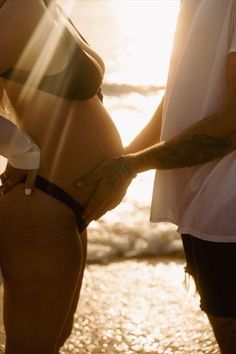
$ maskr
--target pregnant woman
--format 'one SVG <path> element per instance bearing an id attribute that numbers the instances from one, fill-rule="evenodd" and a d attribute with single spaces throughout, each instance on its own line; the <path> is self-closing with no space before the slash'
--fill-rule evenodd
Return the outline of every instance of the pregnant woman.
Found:
<path id="1" fill-rule="evenodd" d="M 89 48 L 72 25 L 57 9 L 55 1 L 29 0 L 13 1 L 0 1 L 0 68 L 1 82 L 13 109 L 19 126 L 30 135 L 41 150 L 41 163 L 35 189 L 29 198 L 22 193 L 23 184 L 18 184 L 10 192 L 0 199 L 0 263 L 4 280 L 4 323 L 6 334 L 6 354 L 56 354 L 71 332 L 73 317 L 76 308 L 82 280 L 86 257 L 86 227 L 81 217 L 82 210 L 95 187 L 91 186 L 80 191 L 73 186 L 75 181 L 109 156 L 120 155 L 122 151 L 120 138 L 115 127 L 101 102 L 98 94 L 104 70 L 103 62 L 96 53 Z M 80 45 L 86 52 L 91 61 L 86 62 L 81 53 Z"/>

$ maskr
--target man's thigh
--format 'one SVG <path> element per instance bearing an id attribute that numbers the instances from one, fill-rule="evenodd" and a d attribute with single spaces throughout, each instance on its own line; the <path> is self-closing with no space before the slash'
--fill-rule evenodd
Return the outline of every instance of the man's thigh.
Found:
<path id="1" fill-rule="evenodd" d="M 189 235 L 182 235 L 182 239 L 187 263 L 186 269 L 194 278 L 201 300 L 201 309 L 208 314 L 218 317 L 236 317 L 236 264 L 236 243 L 220 243 L 205 241 Z"/>

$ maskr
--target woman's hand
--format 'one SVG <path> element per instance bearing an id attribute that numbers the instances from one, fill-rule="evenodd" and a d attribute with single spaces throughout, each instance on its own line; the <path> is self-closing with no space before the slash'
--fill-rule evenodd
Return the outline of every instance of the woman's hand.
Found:
<path id="1" fill-rule="evenodd" d="M 82 216 L 86 223 L 87 224 L 93 220 L 97 220 L 99 218 L 108 211 L 116 207 L 122 200 L 126 193 L 128 187 L 132 180 L 134 176 L 130 176 L 126 170 L 123 164 L 122 157 L 115 157 L 105 161 L 96 168 L 87 174 L 81 177 L 76 183 L 77 188 L 84 188 L 88 186 L 93 184 L 97 186 L 94 192 L 88 201 Z"/>
<path id="2" fill-rule="evenodd" d="M 8 192 L 18 183 L 25 181 L 24 184 L 24 189 L 25 195 L 31 195 L 32 191 L 33 191 L 36 178 L 38 171 L 38 169 L 34 169 L 30 170 L 20 169 L 13 167 L 8 163 L 6 168 L 4 172 L 0 175 L 0 179 L 2 183 L 2 185 L 0 188 L 0 195 L 2 196 L 6 194 Z"/>

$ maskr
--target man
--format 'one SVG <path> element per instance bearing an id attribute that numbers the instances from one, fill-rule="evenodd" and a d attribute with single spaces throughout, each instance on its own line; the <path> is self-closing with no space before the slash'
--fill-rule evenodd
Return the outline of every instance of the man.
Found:
<path id="1" fill-rule="evenodd" d="M 150 122 L 126 149 L 126 155 L 106 161 L 90 173 L 79 180 L 76 186 L 83 188 L 92 183 L 97 183 L 97 187 L 84 212 L 84 217 L 87 223 L 98 218 L 104 213 L 117 205 L 125 194 L 127 187 L 136 173 L 155 168 L 157 172 L 154 188 L 151 216 L 153 222 L 169 221 L 177 225 L 182 237 L 186 258 L 188 272 L 194 277 L 201 299 L 201 308 L 208 316 L 222 353 L 236 354 L 236 224 L 234 215 L 236 206 L 236 77 L 236 0 L 182 0 L 165 96 Z"/>

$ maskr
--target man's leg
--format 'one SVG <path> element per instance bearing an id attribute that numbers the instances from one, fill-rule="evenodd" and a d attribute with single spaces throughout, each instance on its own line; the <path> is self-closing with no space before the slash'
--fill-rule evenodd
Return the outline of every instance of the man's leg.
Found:
<path id="1" fill-rule="evenodd" d="M 218 317 L 213 316 L 208 314 L 208 318 L 211 324 L 218 344 L 221 350 L 222 354 L 235 354 L 236 352 L 236 318 Z"/>
<path id="2" fill-rule="evenodd" d="M 235 280 L 236 268 L 236 243 L 223 243 L 204 241 L 190 235 L 182 235 L 182 239 L 187 263 L 186 269 L 189 274 L 193 276 L 197 288 L 201 299 L 201 308 L 207 315 L 214 332 L 218 344 L 223 354 L 236 354 L 236 284 Z"/>

